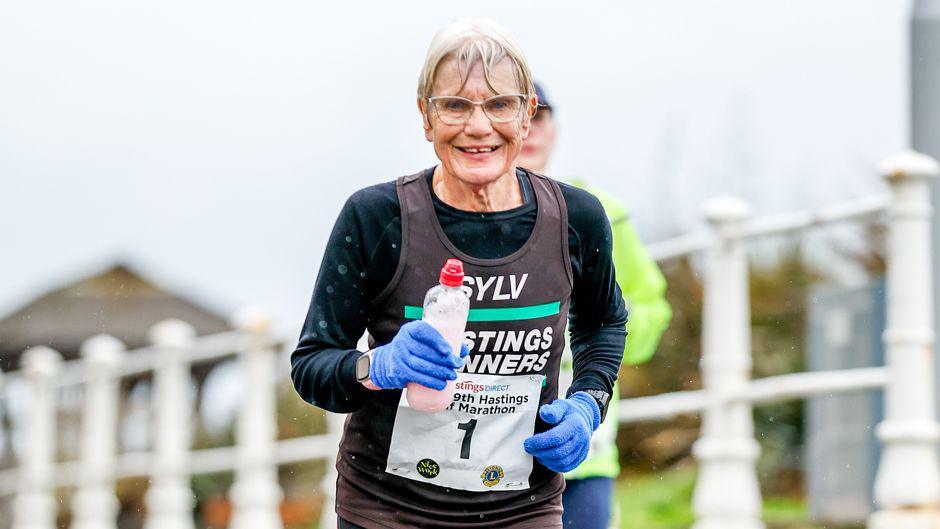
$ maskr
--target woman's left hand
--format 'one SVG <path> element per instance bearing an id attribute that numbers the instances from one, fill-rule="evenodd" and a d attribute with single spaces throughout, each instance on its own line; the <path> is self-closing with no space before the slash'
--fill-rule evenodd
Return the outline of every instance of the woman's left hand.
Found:
<path id="1" fill-rule="evenodd" d="M 594 398 L 584 392 L 576 392 L 568 398 L 557 400 L 540 408 L 539 413 L 544 421 L 555 426 L 546 431 L 532 436 L 524 441 L 524 449 L 550 470 L 557 472 L 567 472 L 574 469 L 587 458 L 592 433 L 599 426 L 601 418 L 599 406 Z"/>

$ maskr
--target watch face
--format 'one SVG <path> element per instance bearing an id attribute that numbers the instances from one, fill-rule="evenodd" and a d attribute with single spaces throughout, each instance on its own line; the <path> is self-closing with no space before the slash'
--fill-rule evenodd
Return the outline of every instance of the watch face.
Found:
<path id="1" fill-rule="evenodd" d="M 356 364 L 356 374 L 357 380 L 361 381 L 366 379 L 369 377 L 370 367 L 370 358 L 368 354 L 364 354 L 358 358 Z"/>
<path id="2" fill-rule="evenodd" d="M 603 391 L 597 390 L 585 390 L 589 394 L 597 400 L 598 400 L 602 407 L 607 405 L 611 395 Z"/>

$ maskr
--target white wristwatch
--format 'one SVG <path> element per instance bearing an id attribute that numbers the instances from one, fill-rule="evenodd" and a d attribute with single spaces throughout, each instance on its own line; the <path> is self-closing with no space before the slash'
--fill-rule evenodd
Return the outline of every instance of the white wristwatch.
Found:
<path id="1" fill-rule="evenodd" d="M 380 390 L 370 379 L 370 372 L 374 349 L 361 355 L 356 362 L 356 379 L 368 389 L 373 390 Z"/>

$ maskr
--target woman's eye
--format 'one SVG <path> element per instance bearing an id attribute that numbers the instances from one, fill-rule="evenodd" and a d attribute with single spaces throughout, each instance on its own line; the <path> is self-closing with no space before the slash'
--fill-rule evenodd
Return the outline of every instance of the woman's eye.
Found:
<path id="1" fill-rule="evenodd" d="M 449 100 L 445 102 L 445 108 L 450 111 L 464 111 L 468 106 L 466 102 L 459 100 Z"/>

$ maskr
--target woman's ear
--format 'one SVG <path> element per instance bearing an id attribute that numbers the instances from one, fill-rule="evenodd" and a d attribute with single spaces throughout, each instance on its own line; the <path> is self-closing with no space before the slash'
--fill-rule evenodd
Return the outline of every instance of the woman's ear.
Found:
<path id="1" fill-rule="evenodd" d="M 418 97 L 417 102 L 418 109 L 422 116 L 422 123 L 427 141 L 433 141 L 431 134 L 432 127 L 430 123 L 426 105 L 426 100 Z"/>
<path id="2" fill-rule="evenodd" d="M 523 116 L 520 132 L 523 140 L 527 139 L 530 129 L 532 119 L 538 108 L 538 98 L 534 95 L 527 100 L 526 111 Z"/>

